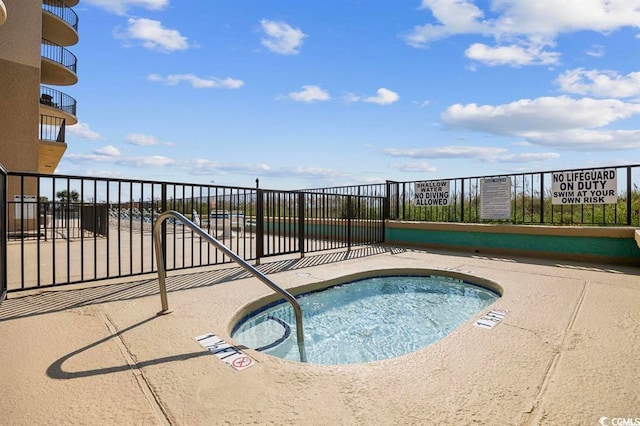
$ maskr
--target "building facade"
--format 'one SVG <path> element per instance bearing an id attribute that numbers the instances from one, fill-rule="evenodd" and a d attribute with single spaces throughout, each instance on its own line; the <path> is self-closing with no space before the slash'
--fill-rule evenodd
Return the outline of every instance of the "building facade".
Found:
<path id="1" fill-rule="evenodd" d="M 33 172 L 53 174 L 66 149 L 66 127 L 77 123 L 76 100 L 65 91 L 67 87 L 75 84 L 78 80 L 76 69 L 77 59 L 67 47 L 75 45 L 78 41 L 78 17 L 72 7 L 77 5 L 80 0 L 2 0 L 2 19 L 5 23 L 0 23 L 0 162 L 8 171 Z M 37 181 L 32 179 L 26 182 L 8 181 L 7 200 L 15 202 L 37 199 Z M 19 229 L 11 229 L 17 232 L 29 231 L 36 226 L 35 219 L 17 221 Z M 17 214 L 10 208 L 8 217 L 10 224 Z M 26 194 L 22 198 L 18 194 Z"/>
<path id="2" fill-rule="evenodd" d="M 75 45 L 78 41 L 78 17 L 72 6 L 78 5 L 78 0 L 2 0 L 4 4 L 6 21 L 0 28 L 0 161 L 8 170 L 47 173 L 53 173 L 66 149 L 65 127 L 77 123 L 75 99 L 65 92 L 65 88 L 78 82 L 76 70 L 77 58 L 67 47 Z"/>

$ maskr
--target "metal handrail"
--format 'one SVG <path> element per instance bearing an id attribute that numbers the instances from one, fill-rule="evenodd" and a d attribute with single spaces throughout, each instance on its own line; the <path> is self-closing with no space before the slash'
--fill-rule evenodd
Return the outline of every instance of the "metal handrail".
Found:
<path id="1" fill-rule="evenodd" d="M 40 104 L 52 107 L 66 112 L 76 117 L 76 109 L 77 101 L 72 97 L 58 90 L 46 86 L 40 85 Z"/>
<path id="2" fill-rule="evenodd" d="M 42 9 L 56 16 L 65 22 L 70 26 L 76 31 L 78 31 L 78 17 L 75 11 L 63 2 L 60 0 L 45 0 L 42 5 Z"/>
<path id="3" fill-rule="evenodd" d="M 193 222 L 177 211 L 170 210 L 162 213 L 157 217 L 153 227 L 154 245 L 159 279 L 159 283 L 162 309 L 158 314 L 160 315 L 169 313 L 166 285 L 166 271 L 162 246 L 161 236 L 161 225 L 167 218 L 172 217 L 180 221 L 189 228 L 232 259 L 248 272 L 257 278 L 273 290 L 281 295 L 291 304 L 295 314 L 296 320 L 297 341 L 301 362 L 306 362 L 306 354 L 305 350 L 301 307 L 295 298 L 288 292 L 273 282 L 263 274 L 232 251 L 222 243 L 213 237 Z"/>

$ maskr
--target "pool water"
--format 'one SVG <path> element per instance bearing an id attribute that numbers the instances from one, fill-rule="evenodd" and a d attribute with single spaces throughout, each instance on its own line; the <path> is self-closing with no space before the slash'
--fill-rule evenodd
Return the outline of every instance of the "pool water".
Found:
<path id="1" fill-rule="evenodd" d="M 322 364 L 343 364 L 360 363 L 390 358 L 412 352 L 437 342 L 500 296 L 492 291 L 454 278 L 438 276 L 384 276 L 355 281 L 296 297 L 302 308 L 306 354 L 308 362 Z M 294 312 L 290 304 L 285 302 L 277 302 L 247 316 L 237 324 L 231 336 L 239 343 L 273 356 L 295 361 L 299 361 Z"/>

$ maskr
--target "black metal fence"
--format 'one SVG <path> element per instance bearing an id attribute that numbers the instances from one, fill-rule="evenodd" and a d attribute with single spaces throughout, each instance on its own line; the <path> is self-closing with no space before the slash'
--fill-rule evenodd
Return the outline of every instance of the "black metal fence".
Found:
<path id="1" fill-rule="evenodd" d="M 4 207 L 0 209 L 0 303 L 4 300 L 7 290 L 7 212 Z M 1 163 L 0 165 L 0 205 L 5 206 L 7 205 L 7 173 Z"/>
<path id="2" fill-rule="evenodd" d="M 39 139 L 54 142 L 65 142 L 65 138 L 66 120 L 63 118 L 40 114 L 39 131 Z"/>
<path id="3" fill-rule="evenodd" d="M 387 212 L 385 217 L 392 220 L 471 223 L 491 222 L 495 219 L 483 219 L 481 187 L 485 181 L 505 178 L 509 186 L 509 215 L 500 221 L 516 224 L 611 226 L 639 226 L 640 206 L 640 165 L 632 165 L 526 173 L 494 176 L 482 176 L 435 180 L 397 182 L 391 181 L 381 184 L 346 186 L 311 190 L 325 193 L 384 196 L 388 196 Z M 579 179 L 582 172 L 594 174 L 613 170 L 614 179 L 608 179 L 607 188 L 614 184 L 616 195 L 605 200 L 602 196 L 605 185 L 602 180 Z M 419 202 L 415 184 L 423 188 L 442 184 L 448 191 L 434 192 Z M 578 178 L 576 182 L 563 182 L 563 188 L 554 181 L 554 177 L 573 176 Z M 575 196 L 585 190 L 585 196 Z"/>
<path id="4" fill-rule="evenodd" d="M 78 29 L 78 17 L 74 10 L 72 9 L 60 0 L 48 0 L 42 3 L 42 9 L 56 16 L 66 22 L 66 23 L 77 31 Z"/>
<path id="5" fill-rule="evenodd" d="M 383 197 L 373 197 L 312 193 L 178 183 L 9 172 L 8 178 L 13 198 L 6 203 L 9 265 L 8 291 L 13 291 L 156 272 L 155 256 L 152 240 L 152 227 L 156 217 L 163 211 L 174 210 L 184 214 L 244 259 L 257 261 L 264 257 L 295 253 L 305 253 L 382 242 L 384 238 Z M 167 271 L 232 262 L 230 258 L 207 243 L 178 221 L 169 219 L 164 223 L 163 238 Z"/>
<path id="6" fill-rule="evenodd" d="M 69 69 L 75 74 L 77 69 L 77 59 L 75 55 L 65 48 L 57 44 L 43 38 L 41 41 L 41 55 L 42 57 L 58 63 Z"/>
<path id="7" fill-rule="evenodd" d="M 76 114 L 77 101 L 72 97 L 58 90 L 53 89 L 49 87 L 41 85 L 40 88 L 40 104 L 59 109 L 75 116 Z"/>
<path id="8" fill-rule="evenodd" d="M 174 210 L 184 214 L 244 259 L 259 262 L 261 258 L 294 253 L 307 253 L 384 242 L 385 220 L 428 221 L 472 223 L 498 221 L 519 224 L 614 226 L 640 226 L 640 164 L 599 168 L 404 182 L 388 181 L 382 184 L 351 186 L 295 191 L 281 191 L 253 188 L 10 172 L 0 174 L 8 191 L 1 193 L 3 208 L 0 260 L 2 271 L 0 290 L 11 291 L 143 274 L 156 271 L 152 227 L 156 217 L 163 211 Z M 167 271 L 232 262 L 228 256 L 211 246 L 178 221 L 168 220 L 163 226 Z M 496 202 L 500 218 L 485 215 L 486 205 Z"/>

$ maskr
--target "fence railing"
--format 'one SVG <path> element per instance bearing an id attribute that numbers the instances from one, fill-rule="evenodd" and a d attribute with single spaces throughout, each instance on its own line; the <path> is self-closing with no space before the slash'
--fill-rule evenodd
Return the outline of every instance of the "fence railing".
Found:
<path id="1" fill-rule="evenodd" d="M 253 188 L 11 172 L 0 175 L 8 189 L 3 211 L 4 238 L 6 262 L 1 272 L 7 274 L 4 286 L 9 291 L 137 275 L 156 271 L 152 238 L 152 224 L 162 211 L 175 210 L 185 215 L 244 259 L 259 262 L 261 258 L 292 253 L 307 253 L 384 242 L 385 220 L 428 221 L 473 223 L 498 221 L 517 224 L 615 226 L 640 226 L 640 164 L 600 168 L 404 182 L 388 181 L 382 184 L 290 191 L 281 191 Z M 167 270 L 173 270 L 228 263 L 231 259 L 205 242 L 178 221 L 167 220 L 163 227 L 163 245 Z M 486 204 L 492 205 L 501 216 L 486 218 Z"/>
<path id="2" fill-rule="evenodd" d="M 77 101 L 72 97 L 58 90 L 46 86 L 40 85 L 40 103 L 66 112 L 76 117 L 76 111 Z"/>
<path id="3" fill-rule="evenodd" d="M 66 120 L 63 118 L 40 114 L 39 131 L 39 139 L 41 140 L 53 142 L 65 142 L 65 138 Z"/>
<path id="4" fill-rule="evenodd" d="M 259 261 L 263 257 L 294 253 L 303 253 L 382 242 L 384 238 L 383 201 L 382 197 L 373 197 L 266 190 L 255 188 L 232 187 L 178 183 L 9 172 L 8 177 L 11 193 L 17 195 L 5 203 L 8 220 L 8 251 L 11 266 L 7 283 L 10 291 L 137 275 L 157 271 L 152 240 L 152 226 L 159 214 L 167 210 L 175 210 L 185 215 L 243 259 Z M 229 257 L 209 244 L 178 221 L 170 219 L 163 224 L 163 246 L 167 271 L 232 262 Z"/>
<path id="5" fill-rule="evenodd" d="M 77 71 L 77 57 L 67 49 L 51 41 L 45 39 L 41 39 L 41 56 L 57 63 L 67 68 L 75 74 Z"/>
<path id="6" fill-rule="evenodd" d="M 77 31 L 78 29 L 78 17 L 74 10 L 72 9 L 60 0 L 48 0 L 42 3 L 42 9 L 56 16 L 61 19 Z"/>
<path id="7" fill-rule="evenodd" d="M 7 211 L 4 207 L 0 209 L 0 305 L 6 296 L 7 288 L 7 219 Z M 5 206 L 7 205 L 7 172 L 0 163 L 0 205 Z"/>
<path id="8" fill-rule="evenodd" d="M 482 219 L 483 199 L 481 188 L 485 180 L 505 178 L 509 186 L 508 195 L 509 215 L 499 221 L 517 224 L 611 226 L 640 226 L 640 165 L 631 165 L 499 175 L 401 182 L 389 181 L 384 184 L 358 185 L 310 190 L 324 193 L 378 195 L 387 196 L 386 217 L 393 220 L 414 221 L 473 223 L 492 222 L 496 219 Z M 442 185 L 447 188 L 446 197 L 440 192 L 442 203 L 432 191 L 430 202 L 417 202 L 416 188 L 423 181 L 430 185 Z M 614 180 L 609 175 L 605 185 L 602 179 L 586 179 L 598 173 L 579 173 L 604 171 L 613 170 Z M 571 182 L 554 182 L 554 178 L 565 176 L 577 178 Z M 603 197 L 604 184 L 608 195 L 612 187 L 616 190 L 614 196 Z M 485 201 L 489 201 L 490 196 L 485 196 Z M 584 195 L 577 196 L 584 190 Z"/>

